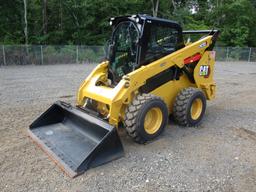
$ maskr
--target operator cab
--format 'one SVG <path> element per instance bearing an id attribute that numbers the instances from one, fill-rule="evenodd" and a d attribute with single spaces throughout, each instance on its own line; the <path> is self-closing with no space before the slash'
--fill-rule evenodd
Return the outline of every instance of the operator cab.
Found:
<path id="1" fill-rule="evenodd" d="M 113 26 L 113 31 L 109 46 L 108 57 L 110 64 L 109 70 L 111 78 L 116 83 L 120 81 L 123 75 L 125 75 L 133 71 L 143 65 L 146 65 L 167 55 L 185 46 L 184 45 L 182 37 L 182 29 L 179 24 L 173 21 L 158 18 L 145 15 L 133 15 L 131 16 L 116 17 L 110 19 L 110 25 Z"/>

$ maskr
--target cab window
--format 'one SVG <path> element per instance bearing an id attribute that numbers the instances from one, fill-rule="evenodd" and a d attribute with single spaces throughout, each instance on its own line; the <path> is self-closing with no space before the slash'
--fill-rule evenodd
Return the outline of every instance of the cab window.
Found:
<path id="1" fill-rule="evenodd" d="M 176 29 L 168 27 L 162 26 L 152 25 L 151 27 L 149 39 L 145 55 L 144 64 L 147 64 L 156 60 L 175 51 L 176 49 L 177 42 L 178 38 L 178 32 Z"/>

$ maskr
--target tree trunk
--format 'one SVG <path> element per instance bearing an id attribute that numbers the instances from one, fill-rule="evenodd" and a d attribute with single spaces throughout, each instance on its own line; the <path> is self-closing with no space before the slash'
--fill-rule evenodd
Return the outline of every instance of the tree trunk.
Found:
<path id="1" fill-rule="evenodd" d="M 28 45 L 28 29 L 27 14 L 27 0 L 23 0 L 24 6 L 24 25 L 25 23 L 24 30 L 25 40 L 25 44 Z"/>
<path id="2" fill-rule="evenodd" d="M 27 13 L 27 0 L 23 0 L 24 6 L 24 25 L 25 23 L 24 28 L 25 43 L 26 51 L 26 58 L 28 55 L 28 28 Z"/>
<path id="3" fill-rule="evenodd" d="M 42 9 L 43 23 L 43 34 L 46 35 L 48 31 L 48 21 L 47 12 L 47 8 L 48 0 L 42 0 Z"/>
<path id="4" fill-rule="evenodd" d="M 63 1 L 59 0 L 59 8 L 60 22 L 60 28 L 62 31 L 63 27 L 63 13 L 62 2 Z"/>
<path id="5" fill-rule="evenodd" d="M 157 17 L 159 4 L 159 0 L 156 0 L 156 2 L 153 0 L 151 0 L 152 5 L 152 9 L 153 17 Z"/>
<path id="6" fill-rule="evenodd" d="M 174 10 L 176 10 L 176 5 L 174 0 L 171 0 Z"/>

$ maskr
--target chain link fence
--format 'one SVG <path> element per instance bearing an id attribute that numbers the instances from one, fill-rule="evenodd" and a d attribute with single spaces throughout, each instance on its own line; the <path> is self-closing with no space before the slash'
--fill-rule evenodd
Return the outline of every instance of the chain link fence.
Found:
<path id="1" fill-rule="evenodd" d="M 216 52 L 216 60 L 219 61 L 243 61 L 252 62 L 256 62 L 256 48 L 250 48 L 232 47 L 217 47 L 215 48 Z"/>
<path id="2" fill-rule="evenodd" d="M 0 45 L 0 66 L 7 65 L 23 65 L 32 64 L 36 65 L 53 64 L 62 64 L 85 63 L 97 63 L 101 61 L 104 57 L 104 46 L 89 46 L 63 45 L 59 46 L 51 45 L 27 45 L 29 46 L 21 45 Z M 250 48 L 228 47 L 216 47 L 216 61 L 239 61 L 256 62 L 256 48 Z"/>
<path id="3" fill-rule="evenodd" d="M 61 46 L 45 45 L 31 45 L 27 46 L 21 45 L 0 45 L 0 65 L 23 65 L 32 64 L 36 65 L 53 64 L 62 64 L 85 63 L 97 63 L 101 61 L 104 57 L 104 46 L 85 46 L 65 45 Z"/>

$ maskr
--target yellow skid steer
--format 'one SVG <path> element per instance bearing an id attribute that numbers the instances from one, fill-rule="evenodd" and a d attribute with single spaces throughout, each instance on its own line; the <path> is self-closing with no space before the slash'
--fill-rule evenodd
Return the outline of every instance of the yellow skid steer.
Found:
<path id="1" fill-rule="evenodd" d="M 94 69 L 81 85 L 78 91 L 76 107 L 62 101 L 57 101 L 52 106 L 30 125 L 29 132 L 30 137 L 71 177 L 75 177 L 88 169 L 124 156 L 123 146 L 118 135 L 118 128 L 124 127 L 128 135 L 137 143 L 144 143 L 157 137 L 162 133 L 168 122 L 168 116 L 172 115 L 177 123 L 183 126 L 194 126 L 200 123 L 204 115 L 206 107 L 206 100 L 214 99 L 216 86 L 213 78 L 215 55 L 213 48 L 219 34 L 219 30 L 183 31 L 179 24 L 173 21 L 144 15 L 133 15 L 111 18 L 110 24 L 114 30 L 106 50 L 107 58 Z M 193 35 L 204 34 L 201 38 L 193 42 L 185 41 L 183 37 Z"/>

